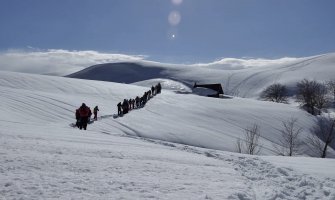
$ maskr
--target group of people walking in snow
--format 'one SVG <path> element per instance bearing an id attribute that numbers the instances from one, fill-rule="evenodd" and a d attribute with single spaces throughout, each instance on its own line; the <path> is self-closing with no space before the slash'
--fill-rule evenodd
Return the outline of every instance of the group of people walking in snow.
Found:
<path id="1" fill-rule="evenodd" d="M 127 113 L 132 109 L 144 107 L 148 100 L 149 100 L 157 94 L 161 93 L 161 84 L 159 83 L 156 85 L 151 87 L 151 89 L 145 92 L 144 93 L 142 97 L 136 96 L 136 98 L 132 99 L 123 99 L 125 100 L 121 103 L 120 101 L 117 105 L 118 112 L 118 116 L 120 116 Z"/>
<path id="2" fill-rule="evenodd" d="M 118 116 L 128 113 L 130 110 L 143 107 L 146 103 L 146 102 L 157 94 L 161 93 L 161 84 L 159 83 L 156 85 L 151 87 L 151 89 L 144 93 L 142 97 L 137 96 L 135 99 L 124 99 L 123 103 L 119 102 L 117 105 L 118 112 Z M 83 104 L 77 109 L 76 110 L 75 114 L 76 118 L 76 127 L 78 127 L 81 131 L 82 129 L 86 130 L 88 124 L 91 120 L 92 112 L 90 108 L 85 103 L 81 103 Z M 93 120 L 97 120 L 97 114 L 99 110 L 98 106 L 95 106 L 93 110 L 93 114 L 94 114 Z"/>

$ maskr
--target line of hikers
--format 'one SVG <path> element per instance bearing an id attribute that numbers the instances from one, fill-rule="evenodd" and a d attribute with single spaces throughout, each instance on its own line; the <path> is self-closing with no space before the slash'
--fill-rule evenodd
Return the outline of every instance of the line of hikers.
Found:
<path id="1" fill-rule="evenodd" d="M 119 102 L 117 105 L 118 109 L 118 115 L 126 114 L 130 110 L 135 108 L 139 108 L 144 106 L 148 100 L 157 94 L 161 93 L 161 85 L 159 82 L 156 86 L 152 86 L 150 90 L 144 93 L 143 97 L 138 97 L 138 96 L 134 99 L 124 99 L 123 103 Z M 76 125 L 80 130 L 84 129 L 85 130 L 87 129 L 87 125 L 90 121 L 92 114 L 92 112 L 90 108 L 85 103 L 81 103 L 83 104 L 77 109 L 76 110 L 75 114 L 76 118 Z M 96 122 L 97 118 L 97 114 L 99 110 L 98 106 L 95 106 L 93 110 L 94 117 L 93 118 Z"/>
<path id="2" fill-rule="evenodd" d="M 157 94 L 161 93 L 161 85 L 159 82 L 156 86 L 152 86 L 151 89 L 144 93 L 142 97 L 136 96 L 136 98 L 134 99 L 124 99 L 123 103 L 119 102 L 117 105 L 118 112 L 118 116 L 128 113 L 132 109 L 144 107 L 144 106 L 149 99 L 153 97 Z"/>

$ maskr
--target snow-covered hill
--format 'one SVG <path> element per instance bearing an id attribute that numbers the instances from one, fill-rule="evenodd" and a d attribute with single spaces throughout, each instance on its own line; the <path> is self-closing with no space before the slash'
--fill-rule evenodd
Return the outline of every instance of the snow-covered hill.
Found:
<path id="1" fill-rule="evenodd" d="M 63 127 L 74 121 L 74 111 L 83 102 L 92 107 L 98 105 L 101 111 L 100 115 L 105 119 L 89 128 L 96 131 L 124 133 L 130 135 L 156 139 L 207 148 L 231 151 L 235 151 L 235 140 L 244 136 L 244 129 L 257 124 L 261 127 L 263 150 L 261 154 L 274 155 L 272 143 L 278 143 L 282 122 L 290 118 L 299 118 L 298 125 L 305 128 L 305 135 L 309 134 L 309 129 L 314 123 L 314 117 L 294 106 L 241 98 L 223 99 L 208 98 L 190 94 L 180 94 L 167 90 L 157 96 L 143 109 L 135 110 L 125 117 L 114 120 L 111 116 L 116 113 L 116 104 L 126 98 L 127 99 L 141 95 L 150 88 L 109 82 L 82 80 L 58 77 L 2 72 L 0 76 L 0 81 L 2 93 L 1 108 L 7 115 L 0 115 L 0 120 L 16 122 L 55 124 Z"/>
<path id="2" fill-rule="evenodd" d="M 75 73 L 68 76 L 70 77 L 94 80 L 100 80 L 125 83 L 130 83 L 159 78 L 168 79 L 178 81 L 191 87 L 195 82 L 206 83 L 222 83 L 226 94 L 243 97 L 252 97 L 257 98 L 262 90 L 273 83 L 277 82 L 285 84 L 291 88 L 295 86 L 297 82 L 305 78 L 322 81 L 334 79 L 335 69 L 335 53 L 326 54 L 302 58 L 284 58 L 276 60 L 254 59 L 236 59 L 228 58 L 208 64 L 179 65 L 173 64 L 165 64 L 147 61 L 141 61 L 130 63 L 113 63 L 96 65 Z"/>
<path id="3" fill-rule="evenodd" d="M 304 127 L 303 138 L 308 134 L 308 130 L 314 123 L 314 117 L 294 106 L 240 98 L 224 99 L 213 99 L 190 94 L 182 94 L 167 90 L 151 99 L 144 108 L 134 110 L 123 117 L 115 119 L 111 116 L 116 113 L 116 104 L 126 98 L 133 98 L 138 95 L 142 95 L 149 88 L 139 86 L 107 82 L 5 72 L 0 72 L 1 107 L 0 124 L 0 195 L 6 199 L 121 199 L 292 199 L 335 199 L 335 185 L 334 160 L 310 158 L 290 158 L 259 156 L 248 156 L 231 152 L 235 151 L 236 139 L 243 137 L 244 129 L 256 123 L 261 129 L 262 155 L 274 155 L 273 143 L 277 143 L 283 121 L 291 117 L 299 117 L 299 126 Z M 98 121 L 90 124 L 87 131 L 81 131 L 68 125 L 74 121 L 74 111 L 83 102 L 92 107 L 98 105 L 100 109 Z M 334 151 L 330 150 L 329 155 L 334 156 Z"/>

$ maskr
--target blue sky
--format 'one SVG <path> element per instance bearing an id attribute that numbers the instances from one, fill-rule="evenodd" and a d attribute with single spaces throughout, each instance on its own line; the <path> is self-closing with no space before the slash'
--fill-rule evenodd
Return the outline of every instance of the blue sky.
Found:
<path id="1" fill-rule="evenodd" d="M 150 60 L 175 63 L 184 63 L 207 62 L 226 57 L 233 57 L 237 58 L 246 57 L 278 58 L 288 56 L 293 57 L 308 56 L 331 52 L 335 52 L 335 0 L 173 0 L 121 0 L 0 0 L 0 51 L 6 51 L 10 49 L 25 49 L 29 47 L 40 49 L 87 50 L 134 55 L 147 55 Z M 172 16 L 169 23 L 169 14 L 174 11 L 177 15 Z"/>

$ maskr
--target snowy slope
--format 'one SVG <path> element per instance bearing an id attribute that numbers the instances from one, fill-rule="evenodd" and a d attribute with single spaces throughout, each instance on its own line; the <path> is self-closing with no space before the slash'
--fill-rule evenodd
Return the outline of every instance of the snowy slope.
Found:
<path id="1" fill-rule="evenodd" d="M 194 82 L 203 83 L 222 83 L 226 94 L 243 97 L 250 97 L 257 98 L 262 90 L 273 83 L 277 82 L 285 84 L 291 87 L 295 86 L 297 82 L 305 78 L 322 81 L 326 81 L 334 78 L 335 70 L 335 53 L 300 58 L 284 58 L 276 60 L 254 59 L 237 59 L 227 58 L 222 60 L 207 64 L 180 65 L 172 64 L 165 64 L 147 61 L 140 61 L 132 63 L 113 63 L 96 65 L 85 69 L 76 73 L 69 75 L 69 77 L 96 80 L 103 80 L 115 82 L 122 82 L 129 83 L 143 81 L 150 79 L 161 78 L 175 80 L 193 87 Z"/>
<path id="2" fill-rule="evenodd" d="M 0 72 L 1 107 L 0 124 L 0 196 L 6 199 L 126 199 L 311 199 L 335 199 L 335 174 L 333 170 L 335 161 L 326 159 L 300 158 L 290 163 L 287 158 L 251 156 L 226 152 L 220 150 L 235 151 L 235 140 L 243 135 L 243 129 L 255 123 L 260 124 L 262 135 L 263 155 L 274 155 L 272 143 L 278 140 L 281 121 L 293 116 L 299 117 L 299 125 L 307 129 L 315 122 L 313 117 L 293 106 L 238 98 L 228 99 L 213 99 L 190 94 L 179 94 L 166 90 L 149 101 L 144 108 L 132 111 L 123 117 L 114 119 L 112 115 L 116 113 L 116 104 L 121 100 L 143 94 L 148 88 L 144 87 L 107 82 L 5 72 Z M 83 102 L 92 107 L 98 105 L 100 109 L 98 121 L 90 125 L 87 131 L 80 131 L 68 125 L 74 121 L 74 111 Z M 318 165 L 323 166 L 321 173 Z M 335 151 L 329 151 L 332 157 Z"/>
<path id="3" fill-rule="evenodd" d="M 2 98 L 1 110 L 8 114 L 0 116 L 0 120 L 7 121 L 32 123 L 36 124 L 41 122 L 55 124 L 63 127 L 74 121 L 74 111 L 83 102 L 92 107 L 98 105 L 101 111 L 100 115 L 104 120 L 95 124 L 91 129 L 97 131 L 124 133 L 128 135 L 138 136 L 214 149 L 235 151 L 235 141 L 245 135 L 243 130 L 257 123 L 261 129 L 263 149 L 262 154 L 274 155 L 272 143 L 277 143 L 282 127 L 282 122 L 292 117 L 299 117 L 299 126 L 305 128 L 304 135 L 308 134 L 308 130 L 314 123 L 314 117 L 294 106 L 239 98 L 227 99 L 213 99 L 190 94 L 179 94 L 169 91 L 165 91 L 150 101 L 143 109 L 135 110 L 125 117 L 114 120 L 111 116 L 116 113 L 116 104 L 125 98 L 130 99 L 142 94 L 149 88 L 107 82 L 82 80 L 57 77 L 2 72 L 0 79 Z"/>

